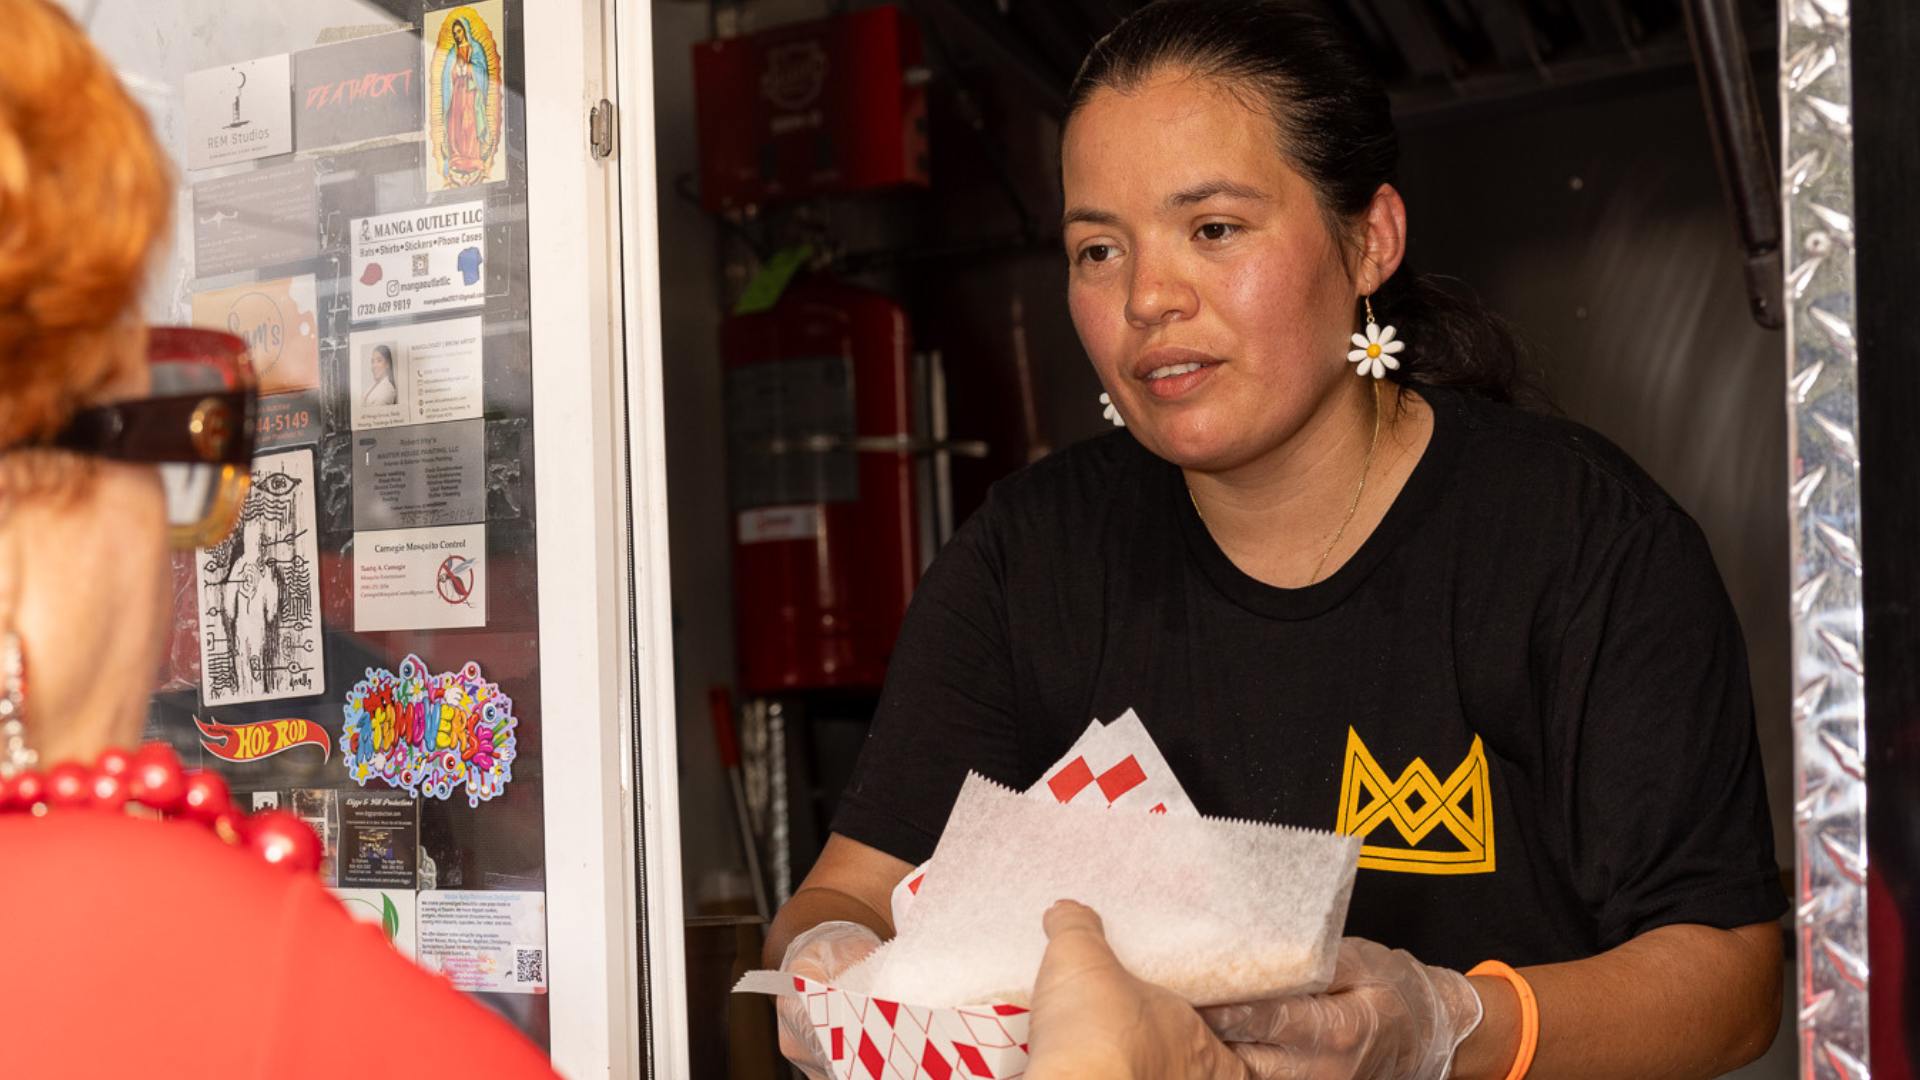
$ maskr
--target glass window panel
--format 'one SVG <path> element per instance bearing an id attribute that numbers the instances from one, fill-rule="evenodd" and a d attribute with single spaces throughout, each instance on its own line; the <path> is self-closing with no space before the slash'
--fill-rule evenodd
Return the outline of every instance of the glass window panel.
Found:
<path id="1" fill-rule="evenodd" d="M 270 6 L 231 0 L 67 0 L 150 114 L 180 178 L 172 250 L 156 268 L 147 303 L 150 321 L 220 326 L 249 340 L 264 388 L 254 488 L 240 527 L 223 544 L 175 558 L 174 636 L 146 732 L 225 777 L 243 806 L 287 808 L 314 824 L 327 843 L 326 879 L 357 914 L 383 926 L 401 949 L 450 974 L 544 1047 L 548 1045 L 541 729 L 522 53 L 521 1 L 321 0 Z M 454 944 L 461 931 L 483 932 L 485 947 Z"/>

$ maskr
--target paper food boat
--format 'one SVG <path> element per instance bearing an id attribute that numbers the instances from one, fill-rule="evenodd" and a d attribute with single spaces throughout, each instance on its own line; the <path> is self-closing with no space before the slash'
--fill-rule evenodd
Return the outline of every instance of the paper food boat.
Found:
<path id="1" fill-rule="evenodd" d="M 1026 1072 L 1029 1010 L 1019 1006 L 1001 1004 L 951 1008 L 924 1008 L 888 1001 L 780 972 L 758 971 L 745 975 L 734 991 L 804 997 L 811 1023 L 836 1080 L 943 1080 L 972 1077 L 1013 1078 Z"/>
<path id="2" fill-rule="evenodd" d="M 873 993 L 859 972 L 849 972 L 848 986 L 837 986 L 784 972 L 758 971 L 744 975 L 734 990 L 801 998 L 834 1080 L 934 1080 L 1019 1077 L 1027 1071 L 1029 1011 L 1024 1005 L 1003 1001 L 947 1007 L 917 1006 Z M 1130 710 L 1108 725 L 1092 722 L 1074 746 L 1022 795 L 1029 798 L 1075 806 L 1200 817 L 1137 716 Z M 916 868 L 897 885 L 891 897 L 895 928 L 903 928 L 923 885 L 941 870 L 932 860 Z M 1333 919 L 1335 933 L 1344 915 L 1346 894 L 1340 889 Z M 1330 946 L 1323 967 L 1331 974 Z M 1346 860 L 1349 885 L 1353 859 Z"/>

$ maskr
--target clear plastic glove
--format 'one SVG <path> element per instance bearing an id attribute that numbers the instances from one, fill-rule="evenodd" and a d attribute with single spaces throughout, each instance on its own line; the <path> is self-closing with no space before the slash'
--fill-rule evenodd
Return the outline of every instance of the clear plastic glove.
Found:
<path id="1" fill-rule="evenodd" d="M 827 983 L 864 959 L 882 943 L 872 930 L 853 922 L 833 921 L 819 924 L 797 935 L 790 943 L 781 962 L 780 971 Z M 830 1080 L 830 1067 L 809 1019 L 805 999 L 783 994 L 776 1001 L 780 1048 L 783 1055 L 812 1080 Z"/>
<path id="2" fill-rule="evenodd" d="M 1144 1080 L 1164 1078 L 1187 1080 L 1245 1080 L 1248 1071 L 1211 1032 L 1185 1000 L 1168 990 L 1135 977 L 1124 968 L 1108 946 L 1100 918 L 1090 907 L 1063 900 L 1053 905 L 1042 918 L 1049 942 L 1036 978 L 1031 1018 L 1028 1080 Z"/>
<path id="3" fill-rule="evenodd" d="M 1424 965 L 1411 955 L 1358 937 L 1341 941 L 1334 977 L 1326 992 L 1200 1010 L 1208 1025 L 1235 1050 L 1255 1077 L 1266 1080 L 1441 1080 L 1449 1075 L 1455 1050 L 1482 1020 L 1482 1003 L 1466 977 L 1457 971 Z"/>

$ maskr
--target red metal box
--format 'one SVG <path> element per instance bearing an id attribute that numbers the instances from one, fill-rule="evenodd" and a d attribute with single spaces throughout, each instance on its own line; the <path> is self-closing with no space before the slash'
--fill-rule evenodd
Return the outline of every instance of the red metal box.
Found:
<path id="1" fill-rule="evenodd" d="M 701 154 L 701 195 L 708 210 L 730 211 L 781 200 L 929 183 L 924 80 L 917 77 L 923 59 L 918 29 L 897 8 L 882 6 L 824 20 L 791 24 L 756 34 L 695 45 L 693 61 Z"/>

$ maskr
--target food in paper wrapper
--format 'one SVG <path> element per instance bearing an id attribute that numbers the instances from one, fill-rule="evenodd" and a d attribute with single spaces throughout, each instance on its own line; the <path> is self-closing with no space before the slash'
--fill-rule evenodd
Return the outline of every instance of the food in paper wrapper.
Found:
<path id="1" fill-rule="evenodd" d="M 907 875 L 892 897 L 897 936 L 829 985 L 779 972 L 751 972 L 735 991 L 802 996 L 835 1078 L 1017 1076 L 1025 1071 L 1028 1015 L 1025 1006 L 1045 943 L 1040 914 L 1056 899 L 1073 897 L 1100 912 L 1115 952 L 1130 971 L 1202 1005 L 1318 990 L 1330 978 L 1358 855 L 1358 840 L 1329 833 L 1200 817 L 1132 711 L 1107 726 L 1095 722 L 1023 797 L 974 775 L 964 784 L 932 860 Z"/>
<path id="2" fill-rule="evenodd" d="M 1094 720 L 1074 745 L 1025 792 L 1026 797 L 1065 804 L 1178 815 L 1198 814 L 1135 712 L 1130 709 L 1108 725 Z M 904 877 L 892 893 L 891 904 L 894 927 L 905 926 L 907 913 L 932 864 L 931 859 Z"/>
<path id="3" fill-rule="evenodd" d="M 967 778 L 934 854 L 934 870 L 888 950 L 869 959 L 871 992 L 882 998 L 932 1006 L 960 1006 L 991 1000 L 1024 1005 L 1046 944 L 1041 914 L 1063 896 L 1085 903 L 1101 915 L 1109 944 L 1129 971 L 1201 1005 L 1253 1000 L 1326 985 L 1358 854 L 1356 839 L 1275 825 L 1187 816 L 1114 815 L 1104 810 L 1032 801 L 977 776 Z"/>

